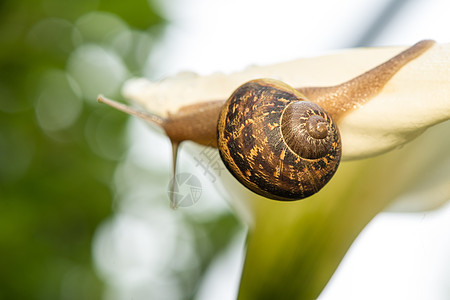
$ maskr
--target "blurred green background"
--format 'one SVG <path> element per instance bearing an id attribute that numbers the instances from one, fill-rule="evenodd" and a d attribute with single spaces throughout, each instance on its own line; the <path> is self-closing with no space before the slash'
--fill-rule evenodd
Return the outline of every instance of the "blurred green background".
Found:
<path id="1" fill-rule="evenodd" d="M 144 123 L 96 102 L 99 93 L 121 101 L 120 88 L 127 79 L 136 76 L 160 78 L 184 69 L 202 73 L 238 71 L 251 63 L 266 64 L 319 53 L 329 49 L 386 44 L 411 44 L 423 38 L 432 38 L 446 43 L 448 36 L 445 13 L 448 5 L 445 0 L 425 1 L 350 1 L 321 3 L 310 1 L 258 2 L 260 11 L 255 13 L 255 1 L 190 1 L 140 0 L 121 1 L 115 0 L 1 0 L 0 8 L 0 299 L 211 299 L 211 294 L 222 296 L 230 286 L 237 289 L 239 270 L 230 268 L 230 259 L 221 260 L 235 244 L 234 253 L 242 252 L 245 229 L 234 217 L 220 193 L 214 190 L 221 182 L 212 183 L 192 159 L 195 148 L 187 156 L 183 149 L 179 161 L 179 169 L 197 174 L 203 186 L 202 200 L 193 207 L 170 212 L 166 187 L 170 179 L 170 146 L 166 138 L 147 129 Z M 293 26 L 287 12 L 298 13 L 288 3 L 300 3 L 303 26 Z M 260 47 L 267 33 L 275 33 L 284 44 L 268 43 Z M 171 22 L 163 17 L 163 2 L 176 15 Z M 213 273 L 214 269 L 224 270 L 220 277 Z M 273 16 L 281 16 L 281 22 L 274 22 Z M 350 286 L 355 287 L 354 278 L 350 277 Z M 243 9 L 245 2 L 250 10 Z"/>
<path id="2" fill-rule="evenodd" d="M 114 170 L 126 151 L 126 116 L 96 102 L 96 94 L 101 93 L 120 100 L 120 86 L 128 77 L 140 75 L 144 67 L 149 67 L 146 59 L 162 33 L 166 22 L 156 11 L 151 1 L 36 0 L 32 1 L 2 0 L 0 6 L 0 299 L 100 299 L 104 296 L 105 284 L 95 270 L 92 254 L 92 243 L 95 231 L 100 223 L 114 214 L 114 192 L 112 186 Z M 240 225 L 231 214 L 225 213 L 212 218 L 200 220 L 186 216 L 186 221 L 194 233 L 194 245 L 200 261 L 196 269 L 177 273 L 180 292 L 186 299 L 194 296 L 199 281 L 214 256 L 221 251 Z M 201 238 L 195 238 L 195 232 L 201 232 Z"/>

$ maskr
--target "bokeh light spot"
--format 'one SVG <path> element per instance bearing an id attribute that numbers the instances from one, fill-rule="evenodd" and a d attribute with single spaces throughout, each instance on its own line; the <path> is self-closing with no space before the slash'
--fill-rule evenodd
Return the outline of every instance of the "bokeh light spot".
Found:
<path id="1" fill-rule="evenodd" d="M 145 294 L 147 299 L 175 299 L 179 298 L 177 282 L 169 277 L 169 273 L 163 271 L 171 269 L 173 253 L 176 243 L 175 239 L 177 230 L 174 221 L 174 217 L 160 211 L 151 218 L 141 218 L 136 216 L 123 214 L 103 223 L 98 229 L 94 238 L 93 253 L 95 263 L 100 275 L 106 279 L 116 289 L 124 291 L 134 290 L 138 294 L 141 287 L 151 287 Z M 165 286 L 163 288 L 159 287 L 162 282 Z"/>
<path id="2" fill-rule="evenodd" d="M 114 160 L 118 159 L 124 153 L 124 147 L 120 147 L 118 140 L 123 141 L 123 129 L 122 122 L 117 122 L 122 116 L 113 111 L 106 112 L 102 109 L 91 114 L 85 126 L 85 138 L 92 151 L 101 156 L 108 159 Z"/>
<path id="3" fill-rule="evenodd" d="M 78 43 L 79 41 L 79 34 L 72 24 L 66 20 L 55 18 L 48 18 L 39 22 L 30 29 L 27 38 L 29 43 L 40 50 L 45 51 L 57 56 L 64 57 L 69 54 Z"/>
<path id="4" fill-rule="evenodd" d="M 99 46 L 91 44 L 79 47 L 78 49 L 73 52 L 68 61 L 67 69 L 79 85 L 84 96 L 88 101 L 95 102 L 100 91 L 107 95 L 112 95 L 117 94 L 122 83 L 126 79 L 128 72 L 120 57 L 116 53 L 107 50 Z"/>
<path id="5" fill-rule="evenodd" d="M 155 44 L 154 41 L 154 37 L 150 34 L 146 32 L 143 32 L 132 30 L 128 31 L 124 31 L 117 35 L 111 40 L 111 44 L 114 48 L 124 59 L 131 70 L 135 73 L 141 73 L 142 67 L 145 65 L 152 48 Z"/>
<path id="6" fill-rule="evenodd" d="M 40 127 L 46 131 L 55 131 L 68 128 L 70 126 L 76 121 L 82 110 L 82 101 L 72 88 L 74 84 L 69 78 L 65 72 L 60 70 L 51 70 L 42 76 L 36 101 L 35 111 Z"/>
<path id="7" fill-rule="evenodd" d="M 127 24 L 121 19 L 117 16 L 113 14 L 105 12 L 93 12 L 85 14 L 76 21 L 76 25 L 83 37 L 85 43 L 98 43 L 105 42 L 107 43 L 119 34 L 129 31 Z"/>

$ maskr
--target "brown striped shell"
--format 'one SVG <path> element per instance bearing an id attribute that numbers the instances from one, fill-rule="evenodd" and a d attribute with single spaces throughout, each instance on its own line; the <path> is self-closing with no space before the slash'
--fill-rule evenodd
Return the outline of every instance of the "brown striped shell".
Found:
<path id="1" fill-rule="evenodd" d="M 229 170 L 242 184 L 254 192 L 261 195 L 272 199 L 289 201 L 301 199 L 312 195 L 320 190 L 333 176 L 339 164 L 341 155 L 341 142 L 339 132 L 331 117 L 321 108 L 316 104 L 307 101 L 303 95 L 291 87 L 281 82 L 268 79 L 260 79 L 248 82 L 239 87 L 226 102 L 220 114 L 218 124 L 218 146 L 222 159 Z"/>

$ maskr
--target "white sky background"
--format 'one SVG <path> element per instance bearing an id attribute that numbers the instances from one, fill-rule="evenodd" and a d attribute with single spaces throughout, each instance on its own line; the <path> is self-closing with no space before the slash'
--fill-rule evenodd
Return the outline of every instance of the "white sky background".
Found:
<path id="1" fill-rule="evenodd" d="M 316 56 L 325 52 L 352 46 L 368 29 L 377 16 L 391 0 L 351 0 L 333 1 L 329 0 L 307 1 L 279 0 L 275 1 L 261 0 L 159 0 L 162 8 L 170 22 L 164 42 L 152 55 L 151 77 L 165 77 L 181 71 L 188 71 L 204 74 L 237 71 L 251 65 L 263 65 L 306 56 Z M 403 8 L 403 12 L 397 15 L 391 26 L 374 41 L 374 45 L 411 45 L 424 38 L 435 39 L 439 42 L 446 42 L 450 40 L 448 15 L 450 4 L 448 0 L 410 0 Z"/>
<path id="2" fill-rule="evenodd" d="M 376 17 L 390 1 L 386 0 L 297 1 L 279 0 L 275 1 L 257 0 L 159 0 L 162 11 L 170 22 L 163 42 L 153 52 L 149 61 L 148 76 L 152 79 L 160 79 L 186 70 L 202 74 L 238 71 L 250 65 L 261 65 L 279 62 L 301 57 L 318 55 L 354 45 L 367 30 Z M 450 299 L 450 205 L 436 212 L 415 214 L 384 213 L 375 218 L 360 236 L 354 244 L 320 299 Z M 373 41 L 373 45 L 411 45 L 422 39 L 431 38 L 441 43 L 450 43 L 450 0 L 411 0 L 382 33 Z M 226 300 L 235 299 L 238 287 L 244 239 L 240 236 L 224 257 L 212 266 L 199 294 L 199 300 L 220 299 Z M 161 168 L 170 168 L 170 157 L 159 160 L 165 163 Z"/>

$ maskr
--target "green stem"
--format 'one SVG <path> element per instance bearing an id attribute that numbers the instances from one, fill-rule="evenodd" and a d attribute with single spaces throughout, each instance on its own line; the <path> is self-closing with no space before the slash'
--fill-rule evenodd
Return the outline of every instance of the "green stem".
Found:
<path id="1" fill-rule="evenodd" d="M 252 202 L 255 216 L 255 226 L 249 237 L 248 249 L 242 277 L 240 291 L 238 299 L 244 300 L 255 299 L 313 299 L 317 298 L 335 271 L 349 248 L 357 236 L 376 214 L 383 210 L 398 193 L 403 185 L 397 181 L 395 185 L 385 181 L 395 175 L 389 163 L 380 164 L 379 160 L 394 160 L 397 155 L 385 155 L 377 158 L 355 162 L 343 163 L 335 177 L 328 186 L 315 196 L 296 202 L 280 202 L 259 198 Z"/>

